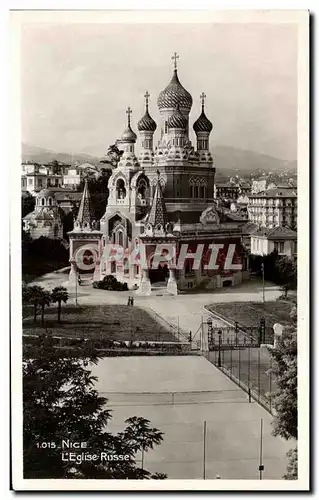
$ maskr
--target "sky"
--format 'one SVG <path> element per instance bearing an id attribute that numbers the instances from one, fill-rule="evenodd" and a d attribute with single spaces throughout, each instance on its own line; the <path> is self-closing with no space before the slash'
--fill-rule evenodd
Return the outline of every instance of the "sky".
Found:
<path id="1" fill-rule="evenodd" d="M 137 134 L 137 123 L 144 113 L 144 96 L 146 89 L 150 94 L 150 114 L 158 124 L 155 141 L 159 138 L 159 114 L 156 103 L 158 95 L 169 83 L 173 70 L 172 53 L 179 53 L 178 72 L 180 82 L 193 96 L 193 105 L 190 116 L 191 127 L 200 114 L 200 94 L 204 91 L 207 95 L 205 107 L 207 117 L 213 122 L 210 147 L 213 154 L 214 146 L 225 145 L 269 155 L 287 160 L 297 160 L 297 27 L 292 24 L 119 24 L 28 24 L 23 25 L 21 43 L 21 88 L 22 140 L 28 144 L 67 153 L 87 153 L 101 157 L 126 128 L 126 110 L 129 105 L 132 109 L 132 128 Z M 191 139 L 195 145 L 195 136 L 192 130 Z"/>

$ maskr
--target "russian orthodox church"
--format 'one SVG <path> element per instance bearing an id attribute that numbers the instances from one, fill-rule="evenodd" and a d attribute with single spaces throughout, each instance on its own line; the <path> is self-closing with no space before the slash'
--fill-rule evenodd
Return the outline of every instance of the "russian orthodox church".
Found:
<path id="1" fill-rule="evenodd" d="M 26 215 L 23 219 L 23 229 L 29 234 L 32 239 L 36 239 L 42 236 L 52 239 L 63 239 L 63 225 L 60 211 L 55 196 L 55 192 L 49 189 L 43 189 L 36 195 L 36 202 L 34 210 Z"/>
<path id="2" fill-rule="evenodd" d="M 240 283 L 245 276 L 246 264 L 245 250 L 241 243 L 241 231 L 238 223 L 223 213 L 214 200 L 214 184 L 215 170 L 209 146 L 209 139 L 213 126 L 205 113 L 205 94 L 201 93 L 201 113 L 193 125 L 196 136 L 196 148 L 192 145 L 189 135 L 189 116 L 193 103 L 193 98 L 180 82 L 177 70 L 177 53 L 173 55 L 174 67 L 171 81 L 158 97 L 157 102 L 162 122 L 156 124 L 149 111 L 149 92 L 145 94 L 145 113 L 137 123 L 140 145 L 138 156 L 135 150 L 137 136 L 132 127 L 131 119 L 132 109 L 127 107 L 127 127 L 115 144 L 123 153 L 109 180 L 109 195 L 105 213 L 100 221 L 99 233 L 94 251 L 96 260 L 95 276 L 113 275 L 129 284 L 138 286 L 138 293 L 150 295 L 152 282 L 165 282 L 169 293 L 176 294 L 177 290 L 197 287 L 212 288 Z M 191 258 L 187 259 L 183 269 L 176 269 L 176 259 L 183 243 L 188 245 L 189 252 L 195 253 L 198 245 L 203 245 L 203 257 L 200 269 L 193 269 Z M 169 262 L 163 260 L 156 269 L 151 269 L 156 244 L 173 244 L 176 256 Z M 77 231 L 75 227 L 69 238 L 75 242 L 70 250 L 70 259 L 74 262 L 75 249 L 74 244 L 81 246 L 92 236 L 92 216 L 89 216 L 85 230 Z M 104 246 L 114 244 L 124 248 L 123 258 L 119 261 L 101 259 Z M 204 265 L 208 262 L 211 251 L 209 247 L 212 243 L 221 244 L 215 269 L 204 269 Z M 234 270 L 223 269 L 226 258 L 229 244 L 235 245 L 233 260 Z M 144 265 L 132 263 L 129 257 L 133 250 L 144 253 L 146 260 Z M 154 145 L 154 131 L 160 126 L 160 140 Z M 89 196 L 86 185 L 81 203 Z"/>

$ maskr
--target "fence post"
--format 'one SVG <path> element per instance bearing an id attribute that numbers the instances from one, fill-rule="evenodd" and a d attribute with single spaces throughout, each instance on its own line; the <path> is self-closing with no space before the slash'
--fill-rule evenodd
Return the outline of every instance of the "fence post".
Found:
<path id="1" fill-rule="evenodd" d="M 172 392 L 172 405 L 174 405 L 174 392 Z"/>
<path id="2" fill-rule="evenodd" d="M 239 345 L 238 354 L 238 376 L 240 382 L 241 380 L 241 349 Z"/>
<path id="3" fill-rule="evenodd" d="M 251 367 L 251 348 L 249 345 L 248 350 L 248 387 L 250 391 L 250 383 Z"/>
<path id="4" fill-rule="evenodd" d="M 231 345 L 230 354 L 230 359 L 231 371 L 231 375 L 232 373 L 232 352 L 233 350 Z"/>
<path id="5" fill-rule="evenodd" d="M 260 346 L 258 349 L 258 361 L 257 359 L 258 365 L 258 401 L 259 403 L 260 391 Z"/>
<path id="6" fill-rule="evenodd" d="M 269 379 L 269 396 L 270 412 L 272 409 L 272 373 L 270 370 Z"/>
<path id="7" fill-rule="evenodd" d="M 238 343 L 238 323 L 239 322 L 235 321 L 235 342 L 237 346 Z"/>

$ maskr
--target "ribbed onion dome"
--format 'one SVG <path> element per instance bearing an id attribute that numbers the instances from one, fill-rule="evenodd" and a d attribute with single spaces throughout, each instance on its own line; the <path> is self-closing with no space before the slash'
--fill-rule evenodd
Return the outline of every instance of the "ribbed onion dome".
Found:
<path id="1" fill-rule="evenodd" d="M 139 121 L 137 126 L 139 131 L 149 131 L 153 132 L 156 130 L 157 126 L 155 121 L 153 120 L 148 111 L 148 107 L 147 107 L 144 115 Z"/>
<path id="2" fill-rule="evenodd" d="M 209 119 L 206 116 L 204 112 L 204 109 L 202 109 L 202 112 L 198 119 L 194 122 L 193 127 L 195 133 L 202 132 L 208 132 L 208 133 L 212 131 L 213 126 Z"/>
<path id="3" fill-rule="evenodd" d="M 187 126 L 188 121 L 186 117 L 182 114 L 180 110 L 179 105 L 177 105 L 173 115 L 170 116 L 168 120 L 168 125 L 169 129 L 174 129 L 176 128 L 185 129 Z"/>
<path id="4" fill-rule="evenodd" d="M 178 78 L 177 71 L 175 68 L 172 79 L 168 86 L 160 93 L 157 102 L 159 109 L 168 109 L 175 108 L 179 104 L 180 107 L 190 110 L 192 105 L 193 101 L 191 94 L 182 86 Z"/>
<path id="5" fill-rule="evenodd" d="M 121 141 L 135 142 L 137 140 L 137 136 L 131 128 L 129 124 L 128 126 L 123 133 L 121 137 Z"/>

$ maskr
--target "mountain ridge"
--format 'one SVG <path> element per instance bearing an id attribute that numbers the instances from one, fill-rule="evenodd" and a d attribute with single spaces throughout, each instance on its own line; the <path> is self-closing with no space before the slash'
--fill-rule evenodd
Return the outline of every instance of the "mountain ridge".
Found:
<path id="1" fill-rule="evenodd" d="M 297 172 L 297 161 L 285 160 L 249 150 L 244 150 L 230 146 L 220 145 L 216 145 L 212 150 L 213 159 L 217 177 L 221 177 L 235 175 L 249 175 L 260 172 L 269 172 L 273 171 L 278 172 L 288 171 L 292 173 Z M 27 162 L 48 163 L 55 160 L 68 164 L 72 164 L 76 162 L 90 162 L 94 164 L 99 163 L 100 159 L 99 157 L 86 153 L 76 153 L 56 152 L 52 150 L 29 144 L 22 142 L 22 161 Z"/>

